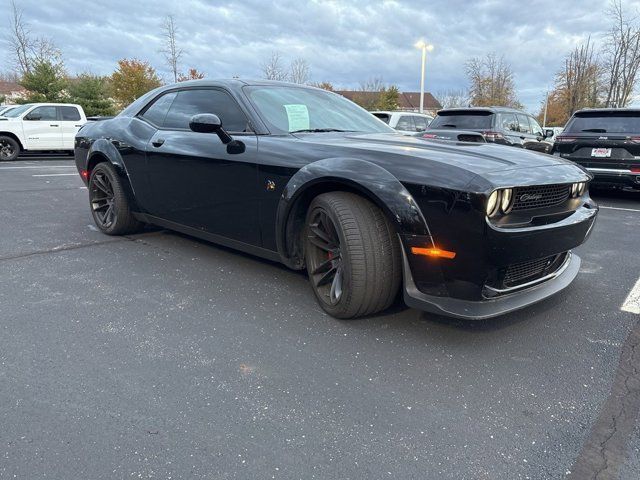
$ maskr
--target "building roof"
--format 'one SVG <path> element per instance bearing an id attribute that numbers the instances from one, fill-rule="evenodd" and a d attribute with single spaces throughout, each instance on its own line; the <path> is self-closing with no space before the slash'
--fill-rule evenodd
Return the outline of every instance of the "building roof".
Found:
<path id="1" fill-rule="evenodd" d="M 28 91 L 24 87 L 14 82 L 0 81 L 0 95 L 7 95 L 18 92 L 21 93 L 25 93 Z"/>
<path id="2" fill-rule="evenodd" d="M 420 106 L 420 92 L 400 92 L 398 99 L 398 109 L 405 110 L 419 110 Z M 357 97 L 364 98 L 369 97 L 373 100 L 380 92 L 368 92 L 345 90 L 336 90 L 337 93 L 353 101 Z M 442 106 L 438 100 L 429 92 L 424 92 L 424 109 L 429 110 L 438 110 L 442 108 Z"/>

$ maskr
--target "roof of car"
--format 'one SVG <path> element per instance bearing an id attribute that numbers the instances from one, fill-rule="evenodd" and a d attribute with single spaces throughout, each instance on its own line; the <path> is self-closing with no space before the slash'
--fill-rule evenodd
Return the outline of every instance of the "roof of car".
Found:
<path id="1" fill-rule="evenodd" d="M 388 114 L 390 115 L 395 113 L 402 114 L 411 115 L 422 116 L 432 118 L 431 115 L 426 114 L 417 112 L 405 111 L 401 110 L 391 111 L 387 111 L 378 110 L 374 111 L 370 111 L 370 113 L 375 114 Z"/>
<path id="2" fill-rule="evenodd" d="M 443 109 L 438 111 L 438 115 L 443 112 L 449 113 L 452 112 L 458 112 L 462 113 L 470 111 L 481 111 L 491 113 L 506 112 L 510 113 L 514 113 L 527 114 L 521 110 L 516 109 L 508 107 L 500 106 L 490 106 L 488 107 L 465 107 L 449 108 Z"/>
<path id="3" fill-rule="evenodd" d="M 587 108 L 576 111 L 573 115 L 577 115 L 585 113 L 614 113 L 627 112 L 640 113 L 640 108 L 636 107 L 632 107 L 630 108 Z"/>
<path id="4" fill-rule="evenodd" d="M 316 89 L 316 87 L 300 84 L 288 82 L 262 79 L 245 79 L 233 78 L 231 79 L 207 79 L 191 80 L 174 84 L 165 85 L 163 88 L 167 89 L 186 86 L 196 86 L 213 87 L 218 86 L 233 87 L 237 87 L 251 85 L 251 86 L 266 85 L 274 85 L 289 86 L 305 88 Z"/>

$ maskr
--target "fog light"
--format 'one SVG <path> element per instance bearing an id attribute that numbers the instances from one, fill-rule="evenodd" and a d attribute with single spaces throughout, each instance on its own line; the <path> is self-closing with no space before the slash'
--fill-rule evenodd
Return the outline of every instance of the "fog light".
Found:
<path id="1" fill-rule="evenodd" d="M 489 197 L 486 208 L 486 212 L 489 217 L 493 216 L 498 212 L 500 200 L 500 191 L 496 190 Z"/>
<path id="2" fill-rule="evenodd" d="M 510 212 L 513 205 L 512 203 L 513 195 L 513 191 L 510 187 L 502 190 L 501 207 L 502 213 L 506 214 Z"/>

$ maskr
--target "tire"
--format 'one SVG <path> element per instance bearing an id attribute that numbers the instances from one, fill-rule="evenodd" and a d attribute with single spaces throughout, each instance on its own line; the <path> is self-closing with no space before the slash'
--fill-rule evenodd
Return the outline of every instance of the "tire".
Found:
<path id="1" fill-rule="evenodd" d="M 91 211 L 96 225 L 103 233 L 110 235 L 121 235 L 134 233 L 142 229 L 143 224 L 136 219 L 131 212 L 129 201 L 123 187 L 120 179 L 114 167 L 109 162 L 103 162 L 96 165 L 92 171 L 88 187 Z"/>
<path id="2" fill-rule="evenodd" d="M 7 136 L 0 136 L 0 161 L 11 161 L 16 160 L 19 155 L 21 151 L 20 145 L 14 138 Z"/>
<path id="3" fill-rule="evenodd" d="M 381 210 L 364 198 L 349 192 L 332 192 L 319 195 L 313 200 L 307 212 L 304 234 L 304 246 L 306 267 L 313 290 L 320 305 L 328 314 L 341 319 L 349 319 L 376 313 L 389 307 L 396 298 L 401 282 L 401 262 L 399 241 L 396 232 Z"/>

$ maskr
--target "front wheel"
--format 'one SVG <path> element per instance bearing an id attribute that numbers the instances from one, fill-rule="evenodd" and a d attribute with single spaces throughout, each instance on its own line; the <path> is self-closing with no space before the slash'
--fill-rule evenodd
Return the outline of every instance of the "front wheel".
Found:
<path id="1" fill-rule="evenodd" d="M 129 202 L 120 179 L 114 167 L 110 163 L 104 162 L 96 165 L 91 174 L 88 188 L 91 210 L 96 226 L 104 233 L 110 235 L 122 235 L 135 232 L 141 229 L 142 225 L 133 215 L 130 209 Z"/>
<path id="2" fill-rule="evenodd" d="M 363 197 L 347 192 L 333 192 L 320 195 L 313 200 L 308 210 L 304 234 L 306 266 L 314 292 L 322 308 L 332 316 L 344 319 L 354 318 L 378 312 L 389 307 L 395 299 L 400 287 L 401 277 L 400 247 L 397 235 L 382 211 Z"/>
<path id="3" fill-rule="evenodd" d="M 18 142 L 13 138 L 8 136 L 0 136 L 0 161 L 12 161 L 16 159 L 20 153 L 20 146 Z"/>

